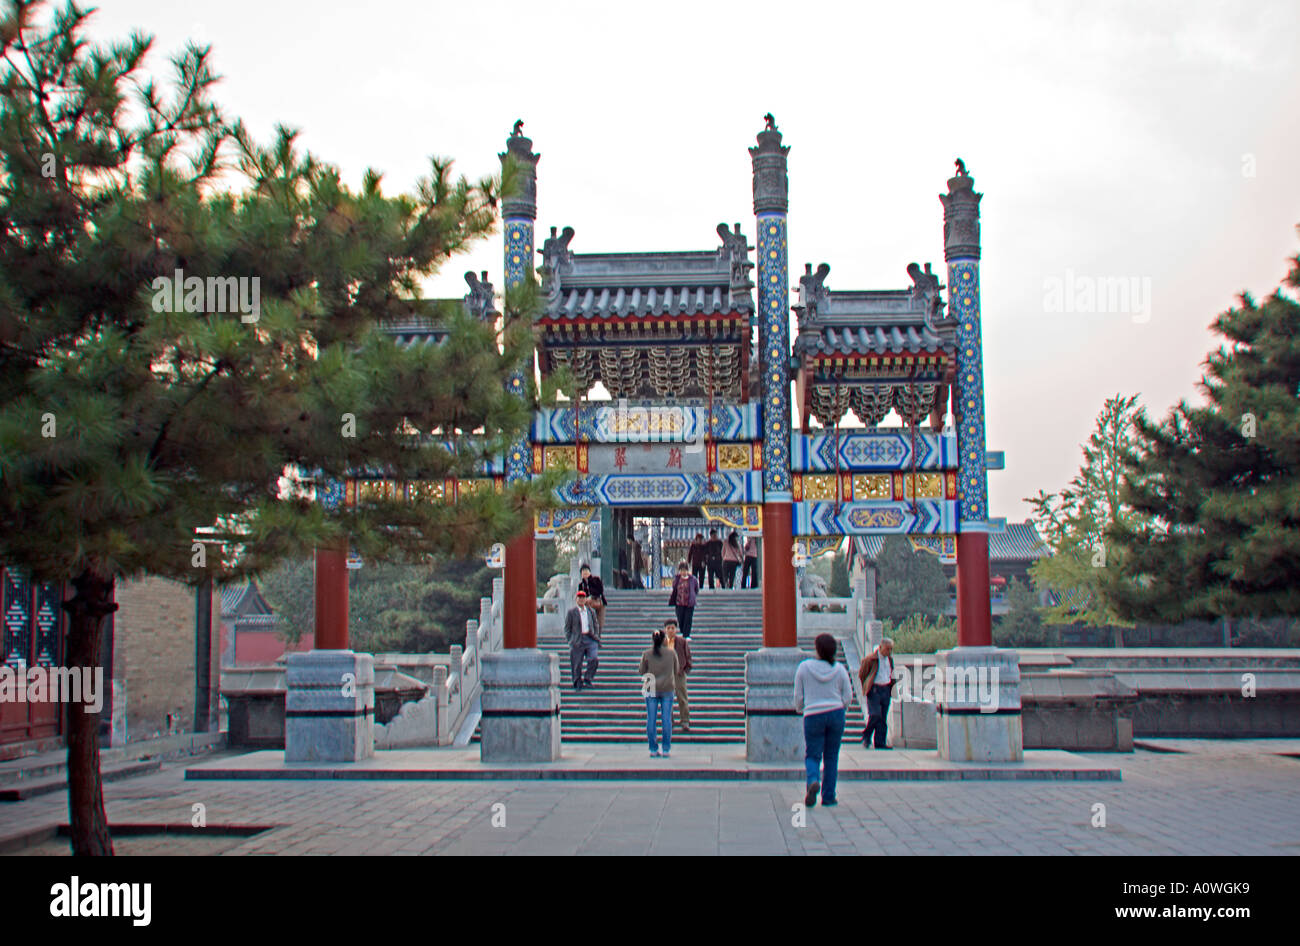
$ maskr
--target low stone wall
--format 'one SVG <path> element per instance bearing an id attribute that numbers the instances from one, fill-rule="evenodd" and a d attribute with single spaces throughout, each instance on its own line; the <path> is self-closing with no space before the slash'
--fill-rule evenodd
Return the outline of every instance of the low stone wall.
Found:
<path id="1" fill-rule="evenodd" d="M 1077 751 L 1131 751 L 1133 737 L 1300 738 L 1300 651 L 1271 649 L 1163 648 L 1085 648 L 1057 650 L 1021 650 L 1023 743 L 1026 749 L 1056 748 Z M 936 747 L 934 703 L 896 699 L 890 706 L 891 744 L 913 748 Z M 934 655 L 896 655 L 896 666 L 913 674 L 918 666 L 925 672 L 934 666 Z"/>

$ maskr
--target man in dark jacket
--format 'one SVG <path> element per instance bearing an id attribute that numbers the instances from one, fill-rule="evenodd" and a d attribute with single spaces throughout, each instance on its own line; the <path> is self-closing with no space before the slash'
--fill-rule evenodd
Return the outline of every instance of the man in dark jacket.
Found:
<path id="1" fill-rule="evenodd" d="M 705 545 L 705 560 L 708 576 L 709 589 L 713 589 L 716 581 L 720 581 L 723 561 L 723 544 L 716 529 L 710 529 L 709 540 Z"/>
<path id="2" fill-rule="evenodd" d="M 599 624 L 603 629 L 605 610 L 607 603 L 601 579 L 592 573 L 589 564 L 584 562 L 580 567 L 580 575 L 579 590 L 586 594 L 595 612 Z"/>
<path id="3" fill-rule="evenodd" d="M 580 589 L 577 593 L 577 605 L 568 612 L 565 620 L 564 633 L 570 648 L 572 679 L 575 692 L 581 691 L 584 687 L 591 688 L 598 663 L 598 653 L 601 637 L 601 630 L 599 621 L 590 605 L 590 597 Z M 584 659 L 586 664 L 584 674 Z"/>
<path id="4" fill-rule="evenodd" d="M 690 571 L 696 579 L 697 586 L 702 587 L 706 578 L 706 567 L 705 542 L 703 533 L 697 533 L 688 550 L 687 559 Z"/>

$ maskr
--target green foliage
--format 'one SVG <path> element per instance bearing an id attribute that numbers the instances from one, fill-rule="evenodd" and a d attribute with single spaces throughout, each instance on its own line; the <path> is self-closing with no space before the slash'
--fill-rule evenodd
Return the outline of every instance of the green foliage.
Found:
<path id="1" fill-rule="evenodd" d="M 258 586 L 267 602 L 275 612 L 277 634 L 289 644 L 296 644 L 306 635 L 314 632 L 314 565 L 312 557 L 284 560 L 258 578 Z"/>
<path id="2" fill-rule="evenodd" d="M 998 646 L 1011 647 L 1039 647 L 1048 644 L 1049 634 L 1039 609 L 1036 594 L 1028 583 L 1015 578 L 1007 587 L 1008 612 L 995 621 L 993 628 L 994 643 Z"/>
<path id="3" fill-rule="evenodd" d="M 1125 503 L 1122 495 L 1124 459 L 1135 443 L 1136 396 L 1115 396 L 1106 400 L 1089 441 L 1083 447 L 1084 465 L 1061 493 L 1041 493 L 1025 500 L 1033 506 L 1032 522 L 1054 554 L 1036 561 L 1029 571 L 1037 586 L 1055 591 L 1060 603 L 1045 610 L 1049 621 L 1059 623 L 1081 622 L 1092 627 L 1126 623 L 1114 605 L 1114 590 L 1124 581 L 1128 550 L 1107 540 L 1108 529 L 1138 527 L 1144 516 Z"/>
<path id="4" fill-rule="evenodd" d="M 907 537 L 891 535 L 885 539 L 876 564 L 877 570 L 876 614 L 883 620 L 902 621 L 913 614 L 932 618 L 943 614 L 949 602 L 948 580 L 936 555 L 913 549 Z"/>
<path id="5" fill-rule="evenodd" d="M 1279 288 L 1260 305 L 1244 293 L 1238 306 L 1220 314 L 1211 327 L 1225 342 L 1208 356 L 1199 388 L 1207 400 L 1203 407 L 1180 402 L 1161 423 L 1138 417 L 1138 441 L 1128 455 L 1125 499 L 1147 517 L 1134 525 L 1119 523 L 1110 532 L 1129 557 L 1128 581 L 1117 591 L 1118 610 L 1131 619 L 1174 622 L 1187 618 L 1300 616 L 1300 332 L 1300 303 Z M 1298 254 L 1284 283 L 1293 289 L 1300 287 L 1300 258 Z"/>
<path id="6" fill-rule="evenodd" d="M 266 147 L 213 104 L 210 50 L 190 47 L 176 59 L 173 88 L 164 91 L 142 76 L 149 39 L 98 49 L 81 38 L 85 15 L 70 6 L 40 35 L 31 27 L 33 3 L 17 3 L 0 31 L 6 67 L 0 127 L 0 498 L 0 557 L 44 577 L 161 575 L 193 582 L 252 573 L 345 534 L 369 561 L 478 554 L 490 541 L 517 533 L 546 499 L 542 483 L 480 494 L 456 504 L 386 502 L 328 511 L 309 499 L 312 483 L 363 468 L 396 480 L 472 477 L 484 455 L 500 451 L 527 426 L 531 404 L 504 391 L 504 379 L 531 350 L 531 312 L 510 307 L 536 302 L 529 286 L 508 297 L 503 332 L 457 312 L 442 312 L 451 333 L 445 346 L 400 348 L 375 328 L 422 308 L 410 293 L 444 261 L 494 229 L 502 181 L 455 178 L 449 161 L 438 158 L 412 194 L 386 196 L 374 171 L 352 189 L 332 166 L 298 148 L 295 133 L 282 127 Z M 178 312 L 168 283 L 179 270 L 202 291 L 210 279 L 258 279 L 259 312 L 213 311 L 210 295 Z M 210 531 L 205 568 L 192 564 L 196 528 Z"/>
<path id="7" fill-rule="evenodd" d="M 479 618 L 481 598 L 491 596 L 492 579 L 499 574 L 477 559 L 439 561 L 433 564 L 365 563 L 361 568 L 349 571 L 349 630 L 352 647 L 362 652 L 445 653 L 451 644 L 464 644 L 467 620 Z M 263 594 L 276 611 L 278 632 L 287 642 L 296 642 L 314 630 L 313 566 L 310 559 L 289 560 L 265 573 L 258 581 Z"/>
<path id="8" fill-rule="evenodd" d="M 951 619 L 928 620 L 917 614 L 913 614 L 896 623 L 888 620 L 884 621 L 884 636 L 889 637 L 893 640 L 895 654 L 924 654 L 952 648 L 957 645 L 957 633 L 956 622 Z"/>

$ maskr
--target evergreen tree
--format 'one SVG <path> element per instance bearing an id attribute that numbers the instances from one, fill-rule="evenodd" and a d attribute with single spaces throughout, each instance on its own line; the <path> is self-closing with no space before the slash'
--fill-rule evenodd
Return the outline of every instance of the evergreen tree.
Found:
<path id="1" fill-rule="evenodd" d="M 1036 561 L 1029 570 L 1036 586 L 1054 591 L 1058 603 L 1046 609 L 1050 620 L 1060 623 L 1080 622 L 1090 626 L 1120 625 L 1126 623 L 1115 607 L 1112 591 L 1125 580 L 1126 550 L 1107 540 L 1107 529 L 1139 526 L 1143 516 L 1122 500 L 1124 459 L 1135 442 L 1136 396 L 1115 396 L 1106 401 L 1087 444 L 1083 445 L 1083 465 L 1067 487 L 1057 494 L 1042 493 L 1026 500 L 1033 506 L 1032 522 L 1054 554 Z"/>
<path id="2" fill-rule="evenodd" d="M 999 646 L 1024 647 L 1044 646 L 1048 636 L 1039 610 L 1037 596 L 1028 582 L 1014 578 L 1008 585 L 1007 594 L 1008 611 L 995 622 L 993 629 L 994 642 Z"/>
<path id="3" fill-rule="evenodd" d="M 914 550 L 909 540 L 904 536 L 891 535 L 886 537 L 876 563 L 878 580 L 875 607 L 876 615 L 882 620 L 900 622 L 913 615 L 933 618 L 944 614 L 949 602 L 947 578 L 936 555 L 924 551 Z"/>
<path id="4" fill-rule="evenodd" d="M 443 314 L 451 332 L 445 345 L 401 349 L 375 327 L 411 313 L 419 284 L 453 254 L 494 229 L 499 198 L 515 175 L 470 183 L 439 158 L 412 195 L 386 196 L 373 170 L 352 190 L 332 166 L 300 151 L 293 132 L 282 128 L 265 148 L 213 104 L 210 49 L 190 46 L 174 60 L 175 80 L 164 88 L 142 75 L 151 40 L 143 35 L 103 48 L 85 39 L 86 13 L 71 3 L 39 23 L 40 0 L 10 0 L 0 21 L 0 511 L 0 559 L 43 580 L 69 580 L 68 665 L 101 667 L 101 627 L 120 579 L 150 574 L 196 583 L 258 573 L 283 558 L 349 539 L 368 561 L 471 555 L 524 529 L 553 484 L 537 481 L 500 492 L 483 491 L 454 504 L 383 501 L 332 509 L 313 501 L 312 488 L 363 468 L 399 482 L 471 476 L 526 428 L 532 404 L 505 392 L 505 378 L 530 355 L 535 283 L 507 296 L 502 331 L 453 310 Z M 98 771 L 97 717 L 74 709 L 67 717 L 71 845 L 77 854 L 112 853 Z M 215 289 L 234 285 L 242 303 L 214 302 Z"/>
<path id="5" fill-rule="evenodd" d="M 1207 400 L 1203 406 L 1180 402 L 1162 422 L 1137 419 L 1138 440 L 1128 458 L 1125 499 L 1148 518 L 1127 529 L 1118 524 L 1111 533 L 1129 557 L 1128 580 L 1114 592 L 1118 607 L 1129 619 L 1175 622 L 1190 618 L 1256 616 L 1263 618 L 1300 615 L 1300 331 L 1300 303 L 1279 288 L 1260 305 L 1248 294 L 1240 295 L 1240 305 L 1220 314 L 1211 327 L 1225 341 L 1208 356 L 1199 388 Z M 1295 256 L 1284 284 L 1294 289 L 1300 287 L 1300 257 Z"/>

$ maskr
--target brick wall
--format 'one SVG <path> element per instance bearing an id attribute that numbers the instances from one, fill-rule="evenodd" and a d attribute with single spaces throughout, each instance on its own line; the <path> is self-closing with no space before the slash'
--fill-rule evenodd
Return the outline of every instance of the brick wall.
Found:
<path id="1" fill-rule="evenodd" d="M 168 714 L 172 714 L 170 732 L 193 732 L 195 707 L 196 593 L 192 587 L 160 578 L 148 578 L 138 581 L 119 583 L 115 594 L 119 608 L 114 617 L 113 677 L 115 714 L 126 709 L 126 741 L 134 742 L 169 733 Z M 219 594 L 213 594 L 213 644 L 209 657 L 213 695 L 208 708 L 211 728 L 215 728 L 218 696 Z"/>

